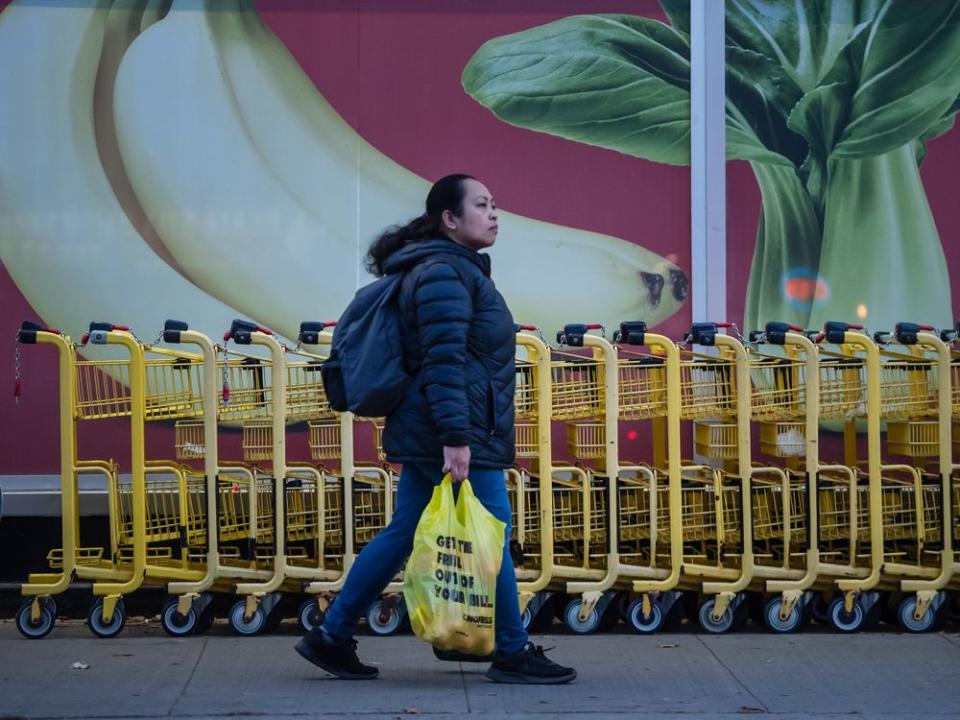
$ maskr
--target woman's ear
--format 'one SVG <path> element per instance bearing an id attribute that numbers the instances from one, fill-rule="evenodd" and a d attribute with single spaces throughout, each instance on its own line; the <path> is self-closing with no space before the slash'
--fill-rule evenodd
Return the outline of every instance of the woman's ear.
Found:
<path id="1" fill-rule="evenodd" d="M 441 215 L 441 219 L 443 224 L 445 228 L 452 231 L 456 229 L 457 225 L 456 224 L 455 215 L 449 210 L 444 210 Z"/>

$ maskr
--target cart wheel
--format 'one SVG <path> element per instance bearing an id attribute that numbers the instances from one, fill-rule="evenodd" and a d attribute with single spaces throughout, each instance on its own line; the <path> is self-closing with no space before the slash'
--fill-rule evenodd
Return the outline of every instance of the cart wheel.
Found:
<path id="1" fill-rule="evenodd" d="M 555 614 L 553 608 L 554 600 L 552 597 L 538 612 L 534 617 L 530 629 L 535 633 L 545 633 L 550 631 L 555 619 Z"/>
<path id="2" fill-rule="evenodd" d="M 830 622 L 837 631 L 844 633 L 853 633 L 858 632 L 862 629 L 865 617 L 864 611 L 859 601 L 855 601 L 851 612 L 847 614 L 844 610 L 844 602 L 843 595 L 834 599 L 831 603 L 829 608 L 830 612 Z"/>
<path id="3" fill-rule="evenodd" d="M 551 605 L 553 615 L 556 620 L 563 622 L 564 615 L 566 606 L 572 598 L 569 596 L 562 594 L 556 594 L 553 598 Z"/>
<path id="4" fill-rule="evenodd" d="M 314 629 L 319 628 L 323 621 L 324 615 L 320 610 L 318 606 L 316 597 L 311 597 L 301 603 L 297 615 L 298 623 L 302 631 L 306 633 Z"/>
<path id="5" fill-rule="evenodd" d="M 630 604 L 628 614 L 630 624 L 637 633 L 644 634 L 651 634 L 657 632 L 663 624 L 663 615 L 662 610 L 658 602 L 651 602 L 651 612 L 644 616 L 642 598 L 638 598 L 634 602 Z"/>
<path id="6" fill-rule="evenodd" d="M 682 598 L 678 603 L 682 608 L 684 617 L 692 624 L 699 622 L 699 615 L 701 596 L 696 592 L 685 592 Z"/>
<path id="7" fill-rule="evenodd" d="M 283 619 L 283 614 L 280 607 L 280 602 L 266 616 L 263 629 L 263 633 L 272 633 L 278 629 Z"/>
<path id="8" fill-rule="evenodd" d="M 700 607 L 699 616 L 699 622 L 703 630 L 715 634 L 721 634 L 733 629 L 736 620 L 735 613 L 735 609 L 729 605 L 720 619 L 716 621 L 713 617 L 713 613 L 716 601 L 715 598 L 710 598 Z"/>
<path id="9" fill-rule="evenodd" d="M 830 623 L 830 601 L 826 600 L 822 594 L 817 593 L 813 601 L 808 604 L 812 618 L 817 622 L 821 624 L 826 624 Z"/>
<path id="10" fill-rule="evenodd" d="M 228 618 L 230 626 L 235 633 L 242 636 L 252 636 L 262 631 L 266 621 L 266 615 L 262 607 L 258 606 L 256 610 L 249 621 L 244 619 L 245 608 L 246 604 L 244 600 L 239 600 L 231 607 Z"/>
<path id="11" fill-rule="evenodd" d="M 533 614 L 530 607 L 529 602 L 526 608 L 525 607 L 521 615 L 521 622 L 522 626 L 525 631 L 529 631 L 532 629 L 533 621 Z"/>
<path id="12" fill-rule="evenodd" d="M 177 598 L 170 598 L 164 605 L 161 612 L 161 624 L 165 632 L 174 637 L 183 637 L 188 635 L 195 631 L 198 623 L 198 617 L 194 608 L 190 607 L 188 611 L 184 616 L 177 612 Z"/>
<path id="13" fill-rule="evenodd" d="M 200 634 L 206 633 L 212 626 L 216 617 L 211 605 L 206 608 L 199 616 L 195 628 L 195 633 Z"/>
<path id="14" fill-rule="evenodd" d="M 126 620 L 126 613 L 123 599 L 118 600 L 113 615 L 109 623 L 105 622 L 103 618 L 103 611 L 104 597 L 97 597 L 91 605 L 87 618 L 88 626 L 93 634 L 101 638 L 110 638 L 116 636 L 123 630 Z"/>
<path id="15" fill-rule="evenodd" d="M 915 595 L 909 595 L 904 598 L 900 604 L 897 613 L 899 622 L 902 627 L 909 632 L 914 633 L 924 633 L 933 629 L 936 619 L 936 610 L 929 604 L 923 616 L 918 621 L 915 617 L 915 613 L 917 603 Z"/>
<path id="16" fill-rule="evenodd" d="M 671 631 L 679 629 L 683 624 L 685 618 L 685 614 L 682 597 L 674 602 L 664 615 L 660 630 L 663 631 Z M 664 610 L 661 605 L 661 612 Z"/>
<path id="17" fill-rule="evenodd" d="M 628 593 L 625 592 L 618 594 L 616 601 L 616 605 L 619 617 L 625 623 L 630 623 L 630 609 L 633 603 L 633 601 Z"/>
<path id="18" fill-rule="evenodd" d="M 620 621 L 620 614 L 618 606 L 619 597 L 614 599 L 609 603 L 601 616 L 600 623 L 598 630 L 603 632 L 613 629 Z"/>
<path id="19" fill-rule="evenodd" d="M 566 606 L 563 615 L 563 621 L 568 629 L 577 634 L 590 634 L 595 632 L 599 627 L 601 618 L 595 606 L 585 620 L 581 621 L 579 615 L 582 602 L 581 598 L 572 599 Z"/>
<path id="20" fill-rule="evenodd" d="M 896 625 L 899 621 L 899 609 L 902 602 L 906 597 L 905 595 L 894 596 L 891 592 L 883 596 L 879 603 L 881 607 L 881 619 L 883 623 L 890 625 Z"/>
<path id="21" fill-rule="evenodd" d="M 763 624 L 765 620 L 766 601 L 761 593 L 753 592 L 748 592 L 745 602 L 747 606 L 747 613 L 750 621 L 757 624 Z"/>
<path id="22" fill-rule="evenodd" d="M 781 618 L 782 596 L 775 596 L 767 603 L 764 613 L 764 621 L 768 628 L 774 632 L 781 634 L 793 633 L 801 626 L 803 619 L 803 614 L 800 606 L 800 602 L 794 604 L 789 616 L 785 620 Z"/>
<path id="23" fill-rule="evenodd" d="M 403 619 L 404 612 L 398 603 L 389 608 L 385 618 L 381 618 L 384 602 L 382 597 L 371 603 L 366 614 L 367 625 L 371 631 L 377 635 L 386 636 L 394 634 L 399 628 Z"/>
<path id="24" fill-rule="evenodd" d="M 16 618 L 17 628 L 24 637 L 32 639 L 39 639 L 44 637 L 54 628 L 56 621 L 56 605 L 52 598 L 48 598 L 41 601 L 41 607 L 40 618 L 34 623 L 31 619 L 32 598 L 25 598 L 18 611 Z"/>

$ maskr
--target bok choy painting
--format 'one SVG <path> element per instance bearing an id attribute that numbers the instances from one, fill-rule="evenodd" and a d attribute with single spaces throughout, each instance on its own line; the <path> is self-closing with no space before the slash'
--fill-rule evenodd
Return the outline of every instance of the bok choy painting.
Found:
<path id="1" fill-rule="evenodd" d="M 728 159 L 748 161 L 762 197 L 744 309 L 745 329 L 755 329 L 772 319 L 817 328 L 827 319 L 860 320 L 874 328 L 887 328 L 906 318 L 947 327 L 952 321 L 951 292 L 944 245 L 939 236 L 919 172 L 929 141 L 952 129 L 960 91 L 960 0 L 726 0 L 726 149 Z M 462 74 L 463 87 L 472 97 L 508 123 L 660 163 L 682 165 L 690 163 L 690 6 L 688 0 L 661 0 L 668 22 L 626 14 L 573 16 L 490 40 L 477 51 Z"/>

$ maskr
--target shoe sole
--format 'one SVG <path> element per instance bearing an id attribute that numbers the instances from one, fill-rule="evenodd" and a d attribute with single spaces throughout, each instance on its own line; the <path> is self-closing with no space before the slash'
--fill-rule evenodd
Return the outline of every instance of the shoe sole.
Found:
<path id="1" fill-rule="evenodd" d="M 495 653 L 483 656 L 469 654 L 456 651 L 442 651 L 438 650 L 434 647 L 433 649 L 435 658 L 441 661 L 446 662 L 486 663 L 490 663 L 496 658 Z"/>
<path id="2" fill-rule="evenodd" d="M 542 678 L 519 674 L 493 668 L 490 668 L 484 675 L 493 682 L 509 684 L 523 684 L 546 685 L 562 684 L 570 682 L 576 679 L 577 673 L 575 670 L 568 674 L 563 676 Z"/>
<path id="3" fill-rule="evenodd" d="M 301 640 L 294 647 L 297 653 L 309 662 L 330 674 L 340 679 L 355 680 L 368 680 L 377 679 L 379 674 L 367 675 L 352 673 L 343 670 L 339 670 L 329 667 L 320 660 L 315 654 L 310 646 Z"/>

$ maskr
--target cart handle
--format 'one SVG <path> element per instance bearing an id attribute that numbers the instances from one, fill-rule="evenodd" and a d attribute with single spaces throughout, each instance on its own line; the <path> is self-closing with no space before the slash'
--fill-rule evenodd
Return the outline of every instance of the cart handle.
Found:
<path id="1" fill-rule="evenodd" d="M 260 332 L 267 335 L 273 335 L 273 331 L 266 327 L 252 322 L 239 319 L 235 319 L 232 323 L 230 329 L 225 332 L 223 337 L 224 343 L 232 339 L 240 344 L 249 344 L 250 340 L 250 334 L 254 332 Z"/>
<path id="2" fill-rule="evenodd" d="M 25 344 L 36 344 L 36 336 L 38 332 L 46 332 L 58 335 L 63 335 L 58 329 L 52 328 L 30 321 L 23 321 L 19 330 L 18 329 L 16 341 Z"/>
<path id="3" fill-rule="evenodd" d="M 82 335 L 80 342 L 81 347 L 86 346 L 94 333 L 100 333 L 116 331 L 130 332 L 130 327 L 106 322 L 91 322 L 88 331 Z M 101 341 L 94 339 L 95 344 Z"/>
<path id="4" fill-rule="evenodd" d="M 181 339 L 181 333 L 189 330 L 189 326 L 187 322 L 170 319 L 165 321 L 163 331 L 160 335 L 165 342 L 173 344 L 180 343 Z"/>
<path id="5" fill-rule="evenodd" d="M 935 327 L 928 325 L 923 325 L 906 322 L 900 322 L 895 325 L 893 334 L 898 342 L 904 345 L 916 345 L 918 341 L 918 333 L 934 331 Z M 881 333 L 888 337 L 889 333 Z M 876 341 L 876 336 L 882 334 L 877 333 L 874 337 Z M 880 339 L 876 342 L 882 342 Z"/>
<path id="6" fill-rule="evenodd" d="M 850 324 L 839 321 L 827 321 L 824 325 L 823 331 L 817 335 L 817 343 L 821 342 L 825 339 L 828 343 L 839 344 L 843 344 L 844 334 L 849 330 L 856 330 L 860 331 L 864 330 L 864 326 L 857 324 Z"/>
<path id="7" fill-rule="evenodd" d="M 613 342 L 630 345 L 641 346 L 645 345 L 645 335 L 647 331 L 647 326 L 645 322 L 641 321 L 625 321 L 620 323 L 618 330 L 614 332 Z"/>
<path id="8" fill-rule="evenodd" d="M 806 332 L 802 327 L 783 322 L 768 322 L 765 326 L 764 330 L 755 330 L 750 332 L 748 336 L 750 343 L 758 343 L 769 342 L 776 345 L 784 345 L 786 341 L 786 333 L 791 332 L 802 334 Z"/>
<path id="9" fill-rule="evenodd" d="M 298 336 L 298 342 L 302 344 L 313 345 L 318 345 L 320 333 L 327 328 L 336 326 L 337 321 L 305 321 L 301 323 Z"/>
<path id="10" fill-rule="evenodd" d="M 573 323 L 565 325 L 563 329 L 557 332 L 556 339 L 559 344 L 574 347 L 583 347 L 583 337 L 591 330 L 600 330 L 602 336 L 606 330 L 602 323 Z"/>

